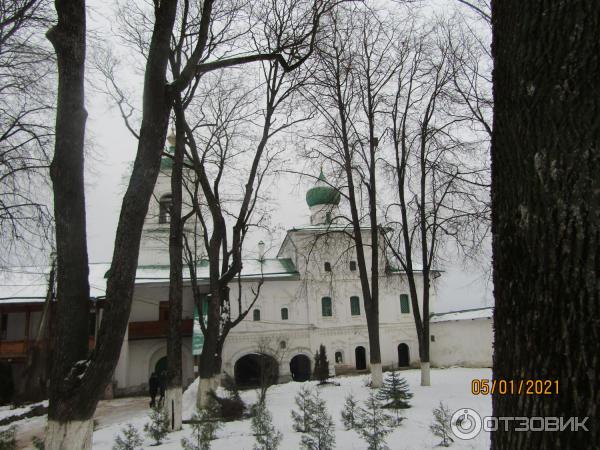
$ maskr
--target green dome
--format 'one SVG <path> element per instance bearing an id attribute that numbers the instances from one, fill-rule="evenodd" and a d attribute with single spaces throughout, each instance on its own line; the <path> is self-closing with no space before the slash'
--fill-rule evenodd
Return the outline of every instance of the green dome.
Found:
<path id="1" fill-rule="evenodd" d="M 340 201 L 340 192 L 336 189 L 326 184 L 322 170 L 318 179 L 317 185 L 307 191 L 306 197 L 306 201 L 309 207 L 317 205 L 324 205 L 328 204 L 333 205 L 338 205 Z"/>

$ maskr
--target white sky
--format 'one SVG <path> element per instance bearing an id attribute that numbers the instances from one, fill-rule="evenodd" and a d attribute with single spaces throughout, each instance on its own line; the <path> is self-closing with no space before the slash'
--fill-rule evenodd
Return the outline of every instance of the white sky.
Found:
<path id="1" fill-rule="evenodd" d="M 129 167 L 135 156 L 137 142 L 126 129 L 117 109 L 112 108 L 105 97 L 88 87 L 86 105 L 88 110 L 87 137 L 93 144 L 93 149 L 86 162 L 86 192 L 88 243 L 90 262 L 106 262 L 111 260 L 115 232 Z M 489 282 L 489 257 L 464 269 L 460 262 L 446 264 L 440 268 L 446 271 L 437 284 L 438 302 L 435 311 L 446 311 L 492 305 L 491 282 Z M 309 211 L 304 199 L 305 187 L 297 187 L 297 180 L 291 180 L 281 177 L 271 195 L 274 199 L 272 218 L 272 225 L 278 229 L 270 240 L 266 235 L 254 236 L 249 242 L 246 248 L 246 253 L 254 252 L 253 244 L 260 239 L 264 239 L 268 247 L 272 245 L 268 256 L 274 256 L 284 236 L 284 230 L 297 225 L 308 223 Z M 106 22 L 99 16 L 110 15 L 105 2 L 91 2 L 96 8 L 91 16 L 90 25 L 103 35 L 110 35 L 104 29 Z"/>

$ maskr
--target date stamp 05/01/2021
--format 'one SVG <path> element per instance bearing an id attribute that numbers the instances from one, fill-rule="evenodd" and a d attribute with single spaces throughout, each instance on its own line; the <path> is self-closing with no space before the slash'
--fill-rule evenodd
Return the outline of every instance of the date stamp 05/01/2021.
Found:
<path id="1" fill-rule="evenodd" d="M 471 382 L 471 393 L 474 395 L 492 395 L 496 394 L 501 395 L 559 395 L 559 381 L 547 379 L 524 379 L 516 380 L 494 379 L 487 379 L 473 379 Z"/>

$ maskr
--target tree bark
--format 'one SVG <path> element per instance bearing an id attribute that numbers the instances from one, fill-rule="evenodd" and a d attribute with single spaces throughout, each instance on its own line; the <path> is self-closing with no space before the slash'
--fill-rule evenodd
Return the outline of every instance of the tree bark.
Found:
<path id="1" fill-rule="evenodd" d="M 46 449 L 91 448 L 92 418 L 98 401 L 112 377 L 120 352 L 130 312 L 142 228 L 159 169 L 162 150 L 167 131 L 171 100 L 166 77 L 169 43 L 176 12 L 176 0 L 161 2 L 155 11 L 156 19 L 146 66 L 143 101 L 143 115 L 137 154 L 129 185 L 124 198 L 118 225 L 112 264 L 107 283 L 106 304 L 95 350 L 87 361 L 89 300 L 88 265 L 86 246 L 83 171 L 83 137 L 86 113 L 83 107 L 83 75 L 85 55 L 85 1 L 58 0 L 56 4 L 59 19 L 58 24 L 49 31 L 48 36 L 57 51 L 59 74 L 59 94 L 56 133 L 56 152 L 51 171 L 55 194 L 55 211 L 57 226 L 57 258 L 58 308 L 55 329 L 54 362 L 51 379 L 48 433 L 46 439 Z"/>
<path id="2" fill-rule="evenodd" d="M 84 138 L 87 113 L 84 106 L 84 77 L 86 46 L 85 0 L 56 0 L 58 23 L 48 31 L 47 37 L 54 47 L 57 56 L 58 76 L 55 151 L 50 170 L 53 185 L 57 263 L 57 304 L 54 328 L 53 345 L 55 349 L 51 371 L 49 393 L 50 400 L 48 418 L 49 423 L 58 422 L 64 423 L 83 418 L 75 402 L 61 402 L 67 397 L 72 381 L 69 376 L 76 362 L 87 359 L 88 353 L 88 332 L 89 294 L 84 185 Z M 61 439 L 48 439 L 47 449 L 65 448 Z M 91 445 L 82 445 L 81 448 L 87 448 Z"/>
<path id="3" fill-rule="evenodd" d="M 499 380 L 558 380 L 558 395 L 493 395 L 494 416 L 588 417 L 587 432 L 531 432 L 497 431 L 492 434 L 492 449 L 597 449 L 600 442 L 600 430 L 598 426 L 600 370 L 598 337 L 600 333 L 600 285 L 597 280 L 600 269 L 600 123 L 598 119 L 600 108 L 600 41 L 597 36 L 600 25 L 600 3 L 581 1 L 566 2 L 502 0 L 493 3 L 494 115 L 492 150 L 493 261 L 495 293 L 495 332 L 494 377 Z"/>

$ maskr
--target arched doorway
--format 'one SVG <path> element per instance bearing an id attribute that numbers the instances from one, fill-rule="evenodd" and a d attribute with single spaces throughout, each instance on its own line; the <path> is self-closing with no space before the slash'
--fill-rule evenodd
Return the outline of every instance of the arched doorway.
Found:
<path id="1" fill-rule="evenodd" d="M 356 369 L 359 370 L 364 370 L 367 368 L 366 363 L 366 351 L 364 347 L 363 346 L 359 346 L 355 348 L 355 353 Z"/>
<path id="2" fill-rule="evenodd" d="M 401 367 L 406 367 L 410 365 L 410 363 L 409 348 L 407 344 L 403 343 L 399 344 L 397 349 L 398 353 L 398 366 Z"/>
<path id="3" fill-rule="evenodd" d="M 311 361 L 307 356 L 302 354 L 298 354 L 291 359 L 290 364 L 290 371 L 293 381 L 301 382 L 309 380 L 311 375 Z"/>
<path id="4" fill-rule="evenodd" d="M 246 355 L 237 360 L 234 366 L 234 375 L 236 384 L 242 388 L 252 388 L 260 386 L 263 384 L 276 384 L 279 374 L 279 369 L 277 361 L 273 357 L 263 354 L 255 353 Z"/>
<path id="5" fill-rule="evenodd" d="M 154 368 L 154 372 L 158 375 L 161 375 L 163 371 L 166 372 L 167 368 L 167 356 L 160 358 L 156 363 Z"/>

